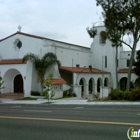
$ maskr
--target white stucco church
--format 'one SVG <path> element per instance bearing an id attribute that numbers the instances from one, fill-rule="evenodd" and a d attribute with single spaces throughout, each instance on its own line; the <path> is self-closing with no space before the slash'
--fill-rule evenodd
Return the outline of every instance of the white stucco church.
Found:
<path id="1" fill-rule="evenodd" d="M 57 65 L 52 66 L 51 68 L 46 71 L 46 76 L 53 72 L 57 85 L 54 89 L 57 91 L 56 98 L 61 97 L 64 90 L 71 86 L 79 98 L 83 96 L 87 96 L 93 93 L 100 93 L 100 96 L 103 97 L 107 96 L 111 89 L 112 88 L 116 88 L 115 65 L 115 61 L 116 49 L 111 46 L 111 41 L 107 40 L 102 36 L 105 31 L 105 27 L 100 25 L 101 26 L 96 26 L 98 34 L 97 34 L 89 48 L 86 47 L 59 41 L 46 38 L 35 35 L 25 33 L 20 31 L 20 30 L 15 33 L 0 40 L 0 74 L 4 81 L 5 89 L 1 90 L 2 94 L 9 93 L 23 93 L 25 97 L 30 95 L 30 91 L 40 91 L 40 86 L 37 80 L 37 76 L 33 63 L 29 61 L 22 63 L 22 57 L 28 53 L 33 53 L 38 55 L 41 57 L 48 52 L 52 52 L 56 54 L 62 65 L 59 70 Z M 120 89 L 124 90 L 126 87 L 127 76 L 129 63 L 129 59 L 132 51 L 124 51 L 122 46 L 118 51 L 118 78 Z M 140 86 L 140 81 L 133 71 L 132 72 L 131 80 L 134 82 L 135 86 Z"/>

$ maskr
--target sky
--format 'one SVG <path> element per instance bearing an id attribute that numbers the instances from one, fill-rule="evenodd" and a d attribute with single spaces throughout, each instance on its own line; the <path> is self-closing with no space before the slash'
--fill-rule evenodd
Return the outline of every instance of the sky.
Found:
<path id="1" fill-rule="evenodd" d="M 48 38 L 65 42 L 82 46 L 89 47 L 94 39 L 90 38 L 86 30 L 87 27 L 92 27 L 92 26 L 95 22 L 102 21 L 103 19 L 101 14 L 102 10 L 102 8 L 96 6 L 96 0 L 0 0 L 0 18 L 1 16 L 0 25 L 0 39 L 1 39 L 10 35 L 18 31 L 18 28 L 19 24 L 22 28 L 21 30 L 22 32 L 31 34 Z"/>
<path id="2" fill-rule="evenodd" d="M 90 47 L 92 40 L 89 36 L 86 30 L 87 27 L 91 27 L 93 23 L 100 20 L 101 10 L 101 8 L 96 6 L 96 0 L 0 0 L 0 15 L 1 19 L 0 24 L 0 39 L 1 39 L 14 33 L 18 31 L 18 28 L 19 24 L 22 28 L 21 31 L 27 33 L 42 36 L 48 38 L 66 42 L 83 46 L 88 47 Z"/>

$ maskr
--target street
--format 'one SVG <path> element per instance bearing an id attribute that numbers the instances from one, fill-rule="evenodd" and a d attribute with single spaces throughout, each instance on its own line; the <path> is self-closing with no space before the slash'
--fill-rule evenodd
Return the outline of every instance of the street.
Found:
<path id="1" fill-rule="evenodd" d="M 134 127 L 135 131 L 140 129 L 140 111 L 139 106 L 100 106 L 74 105 L 53 105 L 49 104 L 33 105 L 26 105 L 0 104 L 0 140 L 86 140 L 91 140 L 89 139 L 98 140 L 127 140 L 127 132 L 130 127 Z"/>

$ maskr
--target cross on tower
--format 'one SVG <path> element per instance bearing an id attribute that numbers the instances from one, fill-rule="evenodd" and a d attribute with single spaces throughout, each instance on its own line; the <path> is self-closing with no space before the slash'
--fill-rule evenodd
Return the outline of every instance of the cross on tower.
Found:
<path id="1" fill-rule="evenodd" d="M 22 28 L 19 24 L 18 28 L 19 32 L 21 32 L 21 28 Z"/>

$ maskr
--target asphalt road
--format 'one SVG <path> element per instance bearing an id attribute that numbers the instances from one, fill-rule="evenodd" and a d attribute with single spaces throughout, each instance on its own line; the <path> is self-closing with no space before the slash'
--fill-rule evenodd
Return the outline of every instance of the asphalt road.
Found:
<path id="1" fill-rule="evenodd" d="M 136 130 L 140 130 L 140 106 L 92 106 L 82 105 L 78 106 L 74 105 L 51 105 L 46 104 L 40 105 L 8 105 L 0 104 L 0 140 L 92 140 L 128 140 L 127 136 L 127 132 L 130 127 L 132 127 Z"/>

